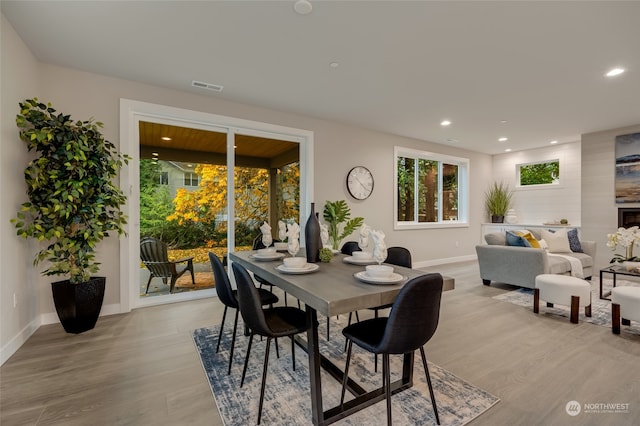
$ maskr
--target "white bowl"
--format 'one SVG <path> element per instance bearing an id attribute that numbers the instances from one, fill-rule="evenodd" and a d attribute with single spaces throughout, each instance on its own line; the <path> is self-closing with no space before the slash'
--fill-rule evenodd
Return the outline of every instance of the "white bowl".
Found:
<path id="1" fill-rule="evenodd" d="M 363 260 L 372 259 L 372 254 L 371 252 L 359 251 L 355 251 L 351 254 L 354 259 Z"/>
<path id="2" fill-rule="evenodd" d="M 376 278 L 387 278 L 391 276 L 394 272 L 394 268 L 390 266 L 384 265 L 367 265 L 366 268 L 366 273 L 369 277 Z"/>
<path id="3" fill-rule="evenodd" d="M 277 251 L 287 251 L 288 247 L 288 243 L 286 242 L 276 242 L 275 241 L 274 246 Z"/>
<path id="4" fill-rule="evenodd" d="M 289 257 L 283 259 L 284 265 L 287 268 L 303 268 L 307 263 L 306 258 L 304 257 Z"/>
<path id="5" fill-rule="evenodd" d="M 258 253 L 261 254 L 265 254 L 263 255 L 275 253 L 276 249 L 275 247 L 268 247 L 266 248 L 258 249 Z"/>

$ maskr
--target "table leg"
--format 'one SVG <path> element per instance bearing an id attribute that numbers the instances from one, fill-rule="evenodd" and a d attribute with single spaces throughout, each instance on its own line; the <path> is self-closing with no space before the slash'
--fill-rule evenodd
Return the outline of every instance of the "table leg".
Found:
<path id="1" fill-rule="evenodd" d="M 322 390 L 320 372 L 320 359 L 319 346 L 317 313 L 315 309 L 306 304 L 305 309 L 307 321 L 307 350 L 309 363 L 310 385 L 312 420 L 314 425 L 324 424 L 324 414 L 322 400 Z"/>

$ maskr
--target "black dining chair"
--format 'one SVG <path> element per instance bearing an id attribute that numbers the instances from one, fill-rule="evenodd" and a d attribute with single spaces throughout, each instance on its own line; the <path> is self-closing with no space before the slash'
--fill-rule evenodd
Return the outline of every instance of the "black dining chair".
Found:
<path id="1" fill-rule="evenodd" d="M 218 341 L 216 347 L 216 353 L 218 353 L 223 332 L 224 325 L 228 308 L 236 309 L 229 360 L 228 371 L 230 375 L 232 364 L 236 335 L 239 311 L 239 306 L 237 296 L 237 291 L 232 288 L 229 278 L 223 264 L 214 253 L 209 252 L 209 257 L 213 272 L 215 281 L 215 287 L 218 298 L 224 305 L 224 309 L 218 337 Z M 261 305 L 272 305 L 278 302 L 278 297 L 272 293 L 264 289 L 259 289 L 258 292 Z"/>
<path id="2" fill-rule="evenodd" d="M 293 307 L 274 307 L 263 310 L 258 290 L 255 286 L 247 270 L 241 265 L 233 262 L 232 267 L 238 290 L 238 300 L 241 314 L 245 322 L 249 326 L 250 334 L 246 356 L 240 386 L 243 386 L 254 335 L 258 334 L 267 338 L 264 358 L 261 389 L 259 403 L 259 410 L 257 424 L 260 424 L 263 404 L 271 340 L 280 337 L 291 337 L 292 363 L 293 368 L 295 372 L 295 347 L 294 336 L 307 330 L 306 314 L 303 310 Z"/>
<path id="3" fill-rule="evenodd" d="M 354 251 L 361 251 L 361 249 L 356 241 L 346 241 L 341 248 L 341 253 L 350 256 L 352 255 Z"/>
<path id="4" fill-rule="evenodd" d="M 341 405 L 344 404 L 346 386 L 353 343 L 372 353 L 383 355 L 383 385 L 386 396 L 387 406 L 387 424 L 392 425 L 389 354 L 411 354 L 419 348 L 437 424 L 440 424 L 436 402 L 423 346 L 429 341 L 434 334 L 438 325 L 443 282 L 442 275 L 435 273 L 430 273 L 412 279 L 404 285 L 392 306 L 389 317 L 379 317 L 352 324 L 343 329 L 343 333 L 348 342 L 346 365 L 342 384 L 341 399 Z"/>

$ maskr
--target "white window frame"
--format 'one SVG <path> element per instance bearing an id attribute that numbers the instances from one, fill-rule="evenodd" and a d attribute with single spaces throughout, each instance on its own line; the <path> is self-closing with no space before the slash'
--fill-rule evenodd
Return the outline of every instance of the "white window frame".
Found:
<path id="1" fill-rule="evenodd" d="M 562 171 L 562 166 L 561 162 L 559 158 L 552 159 L 523 163 L 515 164 L 516 169 L 515 173 L 516 177 L 516 183 L 515 188 L 518 190 L 535 189 L 539 189 L 543 188 L 548 189 L 561 187 Z M 548 184 L 521 185 L 521 167 L 526 166 L 549 163 L 553 163 L 554 162 L 558 162 L 559 168 L 559 173 L 558 177 L 557 182 L 548 183 Z"/>
<path id="2" fill-rule="evenodd" d="M 394 230 L 430 229 L 437 228 L 469 227 L 469 159 L 396 146 L 394 148 L 394 202 L 393 206 L 394 222 Z M 438 222 L 398 221 L 398 166 L 398 157 L 407 157 L 417 160 L 421 159 L 435 161 L 439 162 L 438 203 L 442 203 L 442 163 L 444 163 L 458 166 L 458 220 L 442 220 L 442 208 L 439 204 L 438 212 L 439 218 Z M 417 186 L 413 194 L 418 195 L 417 184 L 417 179 L 414 183 Z M 418 203 L 416 199 L 415 205 L 417 211 Z M 419 217 L 416 210 L 415 218 Z"/>

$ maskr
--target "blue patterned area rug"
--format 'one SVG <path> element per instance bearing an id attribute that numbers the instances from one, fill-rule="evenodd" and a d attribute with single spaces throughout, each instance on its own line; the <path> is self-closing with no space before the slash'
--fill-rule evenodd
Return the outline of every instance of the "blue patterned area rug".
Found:
<path id="1" fill-rule="evenodd" d="M 231 375 L 227 375 L 227 371 L 232 325 L 230 321 L 225 327 L 219 353 L 215 353 L 219 326 L 198 329 L 193 332 L 193 338 L 224 424 L 228 426 L 254 424 L 256 420 L 266 339 L 254 338 L 247 374 L 243 388 L 239 387 L 248 338 L 239 330 Z M 268 370 L 262 421 L 266 425 L 311 425 L 310 390 L 307 354 L 296 345 L 296 370 L 292 371 L 290 339 L 279 339 L 280 359 L 276 357 L 275 348 L 272 343 Z M 440 418 L 442 425 L 464 425 L 495 405 L 500 399 L 430 362 L 430 371 Z M 393 425 L 419 425 L 436 424 L 420 356 L 416 351 L 414 371 L 414 386 L 392 397 Z M 354 345 L 349 375 L 366 389 L 373 389 L 381 385 L 381 359 L 378 373 L 374 372 L 374 357 Z M 345 365 L 346 357 L 341 329 L 345 324 L 332 319 L 330 340 L 326 342 L 326 320 L 322 317 L 319 329 L 321 352 L 342 369 Z M 338 425 L 378 425 L 386 422 L 386 402 L 382 401 L 336 423 Z M 322 371 L 323 401 L 324 410 L 339 404 L 341 384 Z M 402 356 L 391 356 L 391 381 L 399 379 L 402 368 Z M 428 357 L 429 343 L 424 348 Z M 352 396 L 347 392 L 346 401 Z"/>
<path id="2" fill-rule="evenodd" d="M 592 316 L 587 318 L 584 314 L 584 308 L 581 307 L 579 313 L 579 321 L 606 327 L 611 328 L 611 302 L 607 300 L 603 300 L 599 298 L 599 282 L 597 278 L 592 278 L 591 282 L 592 294 Z M 494 299 L 504 301 L 533 310 L 533 289 L 521 288 L 520 289 L 501 294 L 492 298 Z M 553 308 L 546 307 L 546 302 L 541 299 L 539 313 L 543 315 L 559 316 L 569 318 L 570 314 L 570 307 L 555 304 Z M 621 333 L 625 332 L 640 335 L 640 323 L 632 321 L 630 326 L 621 325 Z M 622 280 L 617 280 L 616 286 L 640 286 L 638 283 Z M 605 280 L 605 289 L 610 289 L 612 285 L 611 280 Z"/>

